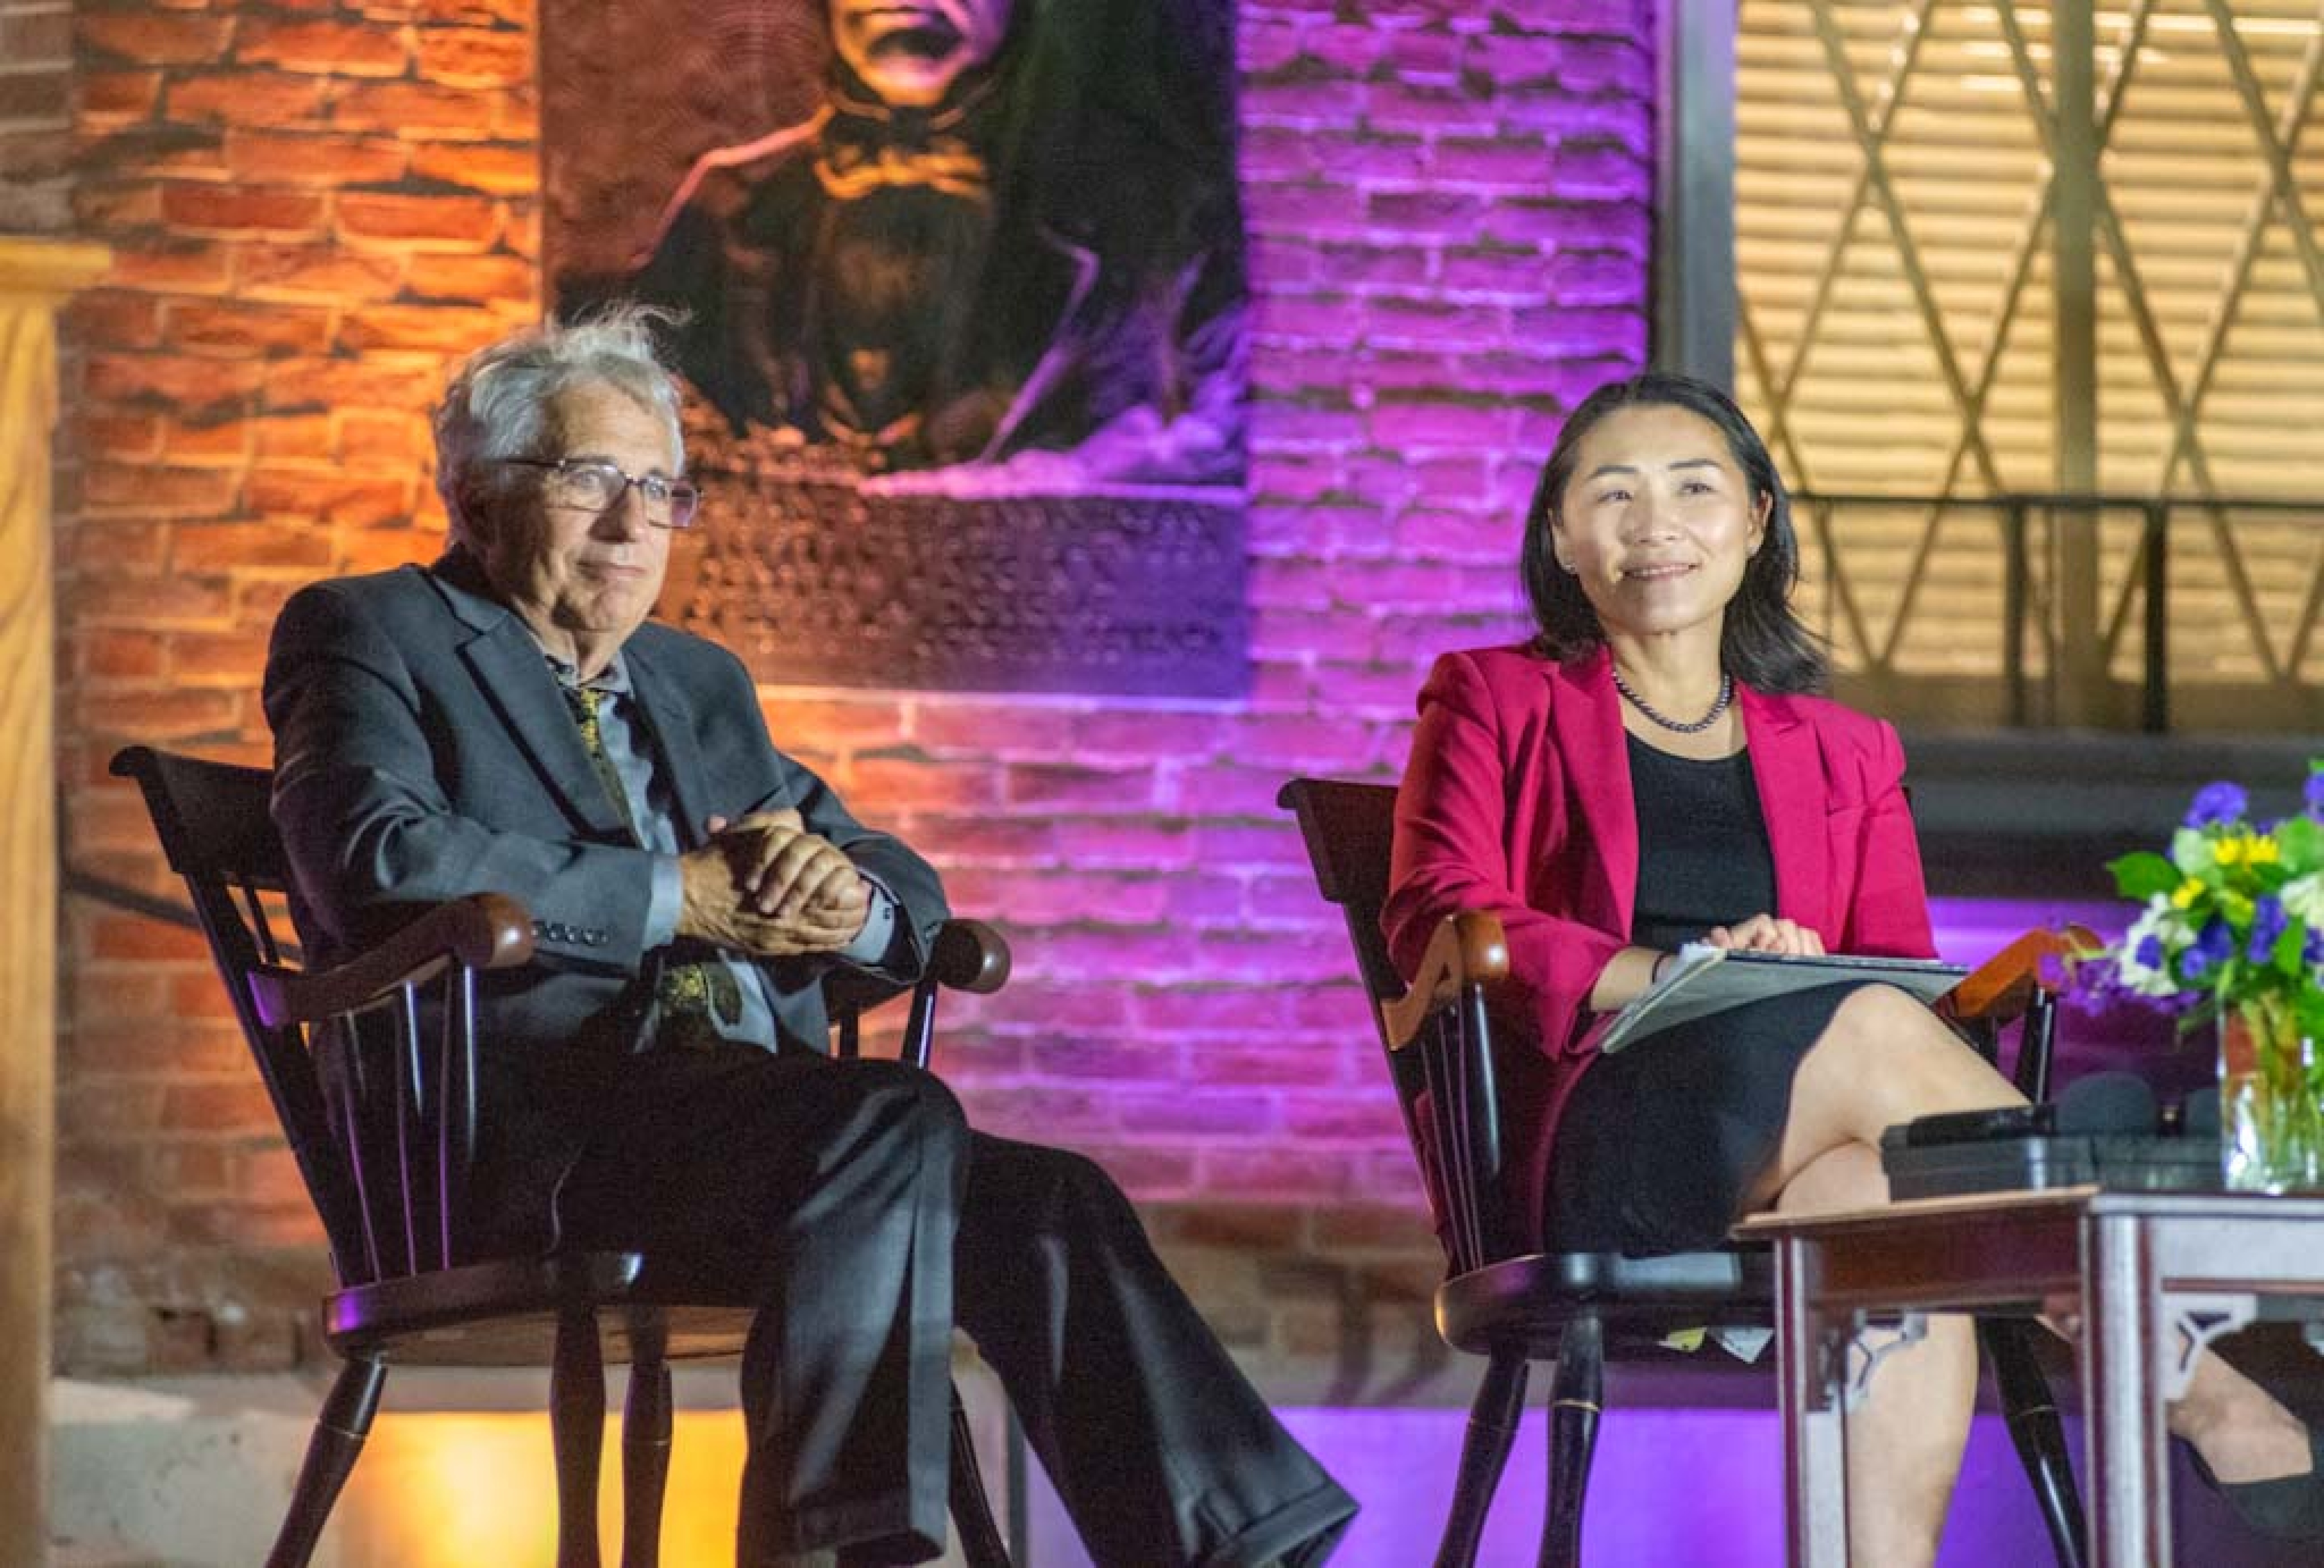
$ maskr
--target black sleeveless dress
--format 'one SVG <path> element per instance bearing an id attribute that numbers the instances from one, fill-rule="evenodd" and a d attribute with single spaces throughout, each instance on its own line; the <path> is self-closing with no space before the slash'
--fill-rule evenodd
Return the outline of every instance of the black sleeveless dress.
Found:
<path id="1" fill-rule="evenodd" d="M 1799 1062 L 1858 982 L 1820 987 L 1727 1010 L 1663 1033 L 1588 1065 L 1557 1125 L 1550 1158 L 1545 1226 L 1551 1249 L 1648 1254 L 1716 1247 L 1738 1217 L 1744 1194 L 1775 1155 Z M 1641 851 L 1631 941 L 1669 950 L 1721 926 L 1776 908 L 1773 860 L 1748 752 L 1710 761 L 1673 757 L 1631 736 L 1628 740 Z"/>

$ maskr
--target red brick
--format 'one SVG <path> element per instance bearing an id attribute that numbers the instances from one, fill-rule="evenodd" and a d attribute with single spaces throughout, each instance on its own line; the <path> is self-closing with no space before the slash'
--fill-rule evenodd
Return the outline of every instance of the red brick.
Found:
<path id="1" fill-rule="evenodd" d="M 422 414 L 352 410 L 340 418 L 336 451 L 349 465 L 409 466 L 415 472 L 420 460 L 432 450 L 427 420 Z"/>
<path id="2" fill-rule="evenodd" d="M 276 67 L 288 71 L 345 77 L 394 77 L 403 75 L 410 55 L 401 30 L 371 23 L 331 21 L 280 21 L 251 16 L 244 18 L 235 38 L 235 54 L 236 64 Z"/>
<path id="3" fill-rule="evenodd" d="M 84 456 L 127 460 L 150 458 L 161 449 L 161 420 L 150 416 L 107 414 L 85 410 L 72 427 L 79 452 Z"/>
<path id="4" fill-rule="evenodd" d="M 989 766 L 940 762 L 910 753 L 870 753 L 854 761 L 846 794 L 856 808 L 879 811 L 908 807 L 917 809 L 956 809 L 967 806 L 988 807 L 996 803 L 1000 796 L 998 770 Z"/>
<path id="5" fill-rule="evenodd" d="M 217 187 L 173 184 L 163 187 L 161 195 L 161 216 L 168 224 L 183 231 L 226 233 L 320 234 L 325 217 L 325 198 L 319 195 L 277 189 L 234 186 Z"/>
<path id="6" fill-rule="evenodd" d="M 159 104 L 162 73 L 152 69 L 82 69 L 76 79 L 79 113 L 85 125 L 93 119 L 106 121 L 143 119 L 152 115 Z"/>
<path id="7" fill-rule="evenodd" d="M 957 696 L 922 702 L 913 718 L 913 737 L 918 744 L 940 752 L 982 752 L 1010 755 L 1056 756 L 1069 750 L 1074 720 L 1072 714 L 1051 706 L 1028 706 Z"/>
<path id="8" fill-rule="evenodd" d="M 538 143 L 540 138 L 538 90 L 528 82 L 515 87 L 501 96 L 495 125 L 501 139 Z"/>
<path id="9" fill-rule="evenodd" d="M 320 78 L 273 73 L 241 72 L 189 78 L 170 83 L 166 90 L 167 116 L 172 120 L 261 126 L 277 129 L 317 119 L 325 100 L 327 83 Z"/>
<path id="10" fill-rule="evenodd" d="M 218 61 L 235 26 L 233 18 L 142 9 L 115 12 L 97 12 L 84 9 L 78 17 L 78 31 L 83 44 L 95 53 L 143 66 L 199 65 Z"/>
<path id="11" fill-rule="evenodd" d="M 301 246 L 259 244 L 242 247 L 235 266 L 242 291 L 251 297 L 317 297 L 345 304 L 392 298 L 401 289 L 405 268 L 396 257 L 350 252 L 331 244 Z"/>
<path id="12" fill-rule="evenodd" d="M 85 345 L 115 348 L 151 348 L 160 343 L 161 313 L 160 302 L 151 297 L 112 289 L 101 289 L 77 297 L 67 307 L 67 321 L 74 341 Z"/>
<path id="13" fill-rule="evenodd" d="M 198 684 L 226 682 L 254 689 L 263 670 L 269 639 L 265 632 L 213 634 L 178 632 L 170 638 L 170 660 L 173 678 Z"/>
<path id="14" fill-rule="evenodd" d="M 246 495 L 251 510 L 264 516 L 366 527 L 403 520 L 410 512 L 416 478 L 367 479 L 331 471 L 314 472 L 259 467 L 250 473 Z M 314 538 L 293 546 L 284 540 L 285 565 L 328 565 L 327 541 Z"/>
<path id="15" fill-rule="evenodd" d="M 1168 1094 L 1133 1093 L 1120 1094 L 1117 1103 L 1120 1125 L 1129 1132 L 1190 1137 L 1259 1138 L 1275 1130 L 1278 1121 L 1272 1099 L 1263 1094 L 1193 1089 Z"/>
<path id="16" fill-rule="evenodd" d="M 490 139 L 498 128 L 499 106 L 491 94 L 412 82 L 361 82 L 344 88 L 336 98 L 333 119 L 337 128 L 442 137 L 463 136 L 481 140 Z"/>
<path id="17" fill-rule="evenodd" d="M 413 177 L 497 195 L 527 197 L 540 191 L 541 177 L 540 158 L 537 143 L 423 143 L 412 151 Z"/>
<path id="18" fill-rule="evenodd" d="M 83 367 L 83 391 L 97 401 L 137 403 L 155 401 L 177 405 L 183 410 L 239 401 L 255 392 L 264 371 L 256 364 L 199 362 L 160 355 L 97 353 L 87 356 Z"/>
<path id="19" fill-rule="evenodd" d="M 161 187 L 149 180 L 132 182 L 80 183 L 72 190 L 71 206 L 80 227 L 92 237 L 103 237 L 119 230 L 150 230 L 161 226 Z"/>
<path id="20" fill-rule="evenodd" d="M 221 514 L 234 508 L 237 485 L 235 475 L 211 468 L 172 468 L 152 466 L 93 462 L 84 466 L 81 478 L 82 501 L 89 510 L 178 517 Z"/>
<path id="21" fill-rule="evenodd" d="M 502 23 L 530 28 L 536 22 L 536 0 L 418 0 L 418 15 L 424 22 L 475 25 Z"/>
<path id="22" fill-rule="evenodd" d="M 225 141 L 226 167 L 237 180 L 268 184 L 337 186 L 392 181 L 404 176 L 411 155 L 406 147 L 392 139 L 313 133 L 304 134 L 237 128 L 227 131 Z"/>
<path id="23" fill-rule="evenodd" d="M 538 307 L 540 272 L 532 263 L 509 254 L 455 254 L 418 252 L 410 257 L 406 272 L 408 294 L 420 299 L 522 304 L 529 311 Z"/>
<path id="24" fill-rule="evenodd" d="M 512 323 L 501 315 L 477 308 L 445 305 L 377 305 L 347 311 L 341 319 L 337 342 L 340 350 L 359 355 L 369 350 L 424 350 L 449 355 L 464 352 L 497 337 Z"/>
<path id="25" fill-rule="evenodd" d="M 1012 809 L 1038 808 L 1065 812 L 1119 809 L 1139 810 L 1155 806 L 1159 780 L 1150 766 L 1110 770 L 1062 765 L 1021 765 L 1008 769 L 1003 797 Z"/>
<path id="26" fill-rule="evenodd" d="M 326 412 L 277 414 L 248 423 L 254 453 L 262 459 L 328 459 L 337 455 L 338 445 L 335 438 L 332 417 Z"/>
<path id="27" fill-rule="evenodd" d="M 440 389 L 441 374 L 431 367 L 399 363 L 375 363 L 349 359 L 284 360 L 264 369 L 265 406 L 273 411 L 300 409 L 378 408 L 421 410 L 430 406 Z"/>
<path id="28" fill-rule="evenodd" d="M 248 304 L 234 302 L 191 302 L 173 304 L 168 311 L 169 337 L 172 345 L 200 350 L 274 355 L 322 353 L 330 344 L 331 316 L 327 311 L 276 304 Z"/>
<path id="29" fill-rule="evenodd" d="M 231 249 L 221 244 L 173 237 L 115 244 L 107 281 L 122 288 L 178 292 L 220 293 L 229 288 Z"/>
<path id="30" fill-rule="evenodd" d="M 239 466 L 249 455 L 249 422 L 235 417 L 162 420 L 161 450 L 166 457 L 186 466 Z"/>
<path id="31" fill-rule="evenodd" d="M 499 209 L 492 200 L 482 197 L 344 191 L 337 198 L 337 229 L 343 237 L 358 241 L 389 242 L 436 248 L 478 248 L 489 244 L 497 235 L 501 221 Z"/>
<path id="32" fill-rule="evenodd" d="M 187 571 L 226 571 L 242 568 L 305 568 L 319 571 L 330 566 L 330 542 L 327 536 L 304 528 L 257 523 L 235 522 L 180 527 L 174 533 L 171 554 L 176 569 Z"/>
<path id="33" fill-rule="evenodd" d="M 237 1135 L 266 1132 L 279 1126 L 264 1086 L 254 1075 L 224 1082 L 171 1084 L 164 1091 L 159 1124 L 163 1130 Z"/>
<path id="34" fill-rule="evenodd" d="M 134 915 L 107 915 L 95 921 L 89 952 L 94 958 L 134 961 L 140 963 L 208 962 L 208 948 L 200 932 Z"/>
<path id="35" fill-rule="evenodd" d="M 535 48 L 531 32 L 514 30 L 429 28 L 419 32 L 417 74 L 423 80 L 468 88 L 503 87 L 531 79 L 535 71 Z"/>
<path id="36" fill-rule="evenodd" d="M 158 742 L 193 742 L 238 723 L 240 695 L 232 692 L 199 690 L 156 696 L 80 694 L 74 706 L 77 723 L 101 734 Z"/>

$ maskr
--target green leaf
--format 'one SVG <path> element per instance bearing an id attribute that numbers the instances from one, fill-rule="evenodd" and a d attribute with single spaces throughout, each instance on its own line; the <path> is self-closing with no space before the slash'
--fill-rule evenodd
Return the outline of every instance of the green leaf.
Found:
<path id="1" fill-rule="evenodd" d="M 2288 879 L 2324 868 L 2324 826 L 2303 815 L 2288 818 L 2280 824 L 2275 833 L 2282 864 Z"/>
<path id="2" fill-rule="evenodd" d="M 2307 933 L 2302 922 L 2295 919 L 2290 921 L 2274 944 L 2270 955 L 2273 968 L 2287 977 L 2296 979 L 2301 972 L 2301 958 Z"/>
<path id="3" fill-rule="evenodd" d="M 2183 877 L 2171 862 L 2153 853 L 2142 851 L 2127 854 L 2107 862 L 2107 869 L 2113 873 L 2120 897 L 2143 901 L 2159 894 L 2166 895 L 2178 887 Z"/>

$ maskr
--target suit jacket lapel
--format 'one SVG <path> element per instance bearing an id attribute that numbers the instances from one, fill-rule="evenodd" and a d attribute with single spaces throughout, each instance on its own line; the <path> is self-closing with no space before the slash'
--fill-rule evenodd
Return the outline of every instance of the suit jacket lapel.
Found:
<path id="1" fill-rule="evenodd" d="M 521 621 L 503 606 L 476 593 L 460 581 L 461 568 L 440 564 L 429 576 L 453 613 L 472 633 L 458 650 L 482 692 L 564 808 L 595 836 L 626 839 L 633 837 L 594 766 L 540 648 Z"/>
<path id="2" fill-rule="evenodd" d="M 1554 686 L 1550 718 L 1557 754 L 1565 772 L 1568 798 L 1574 802 L 1598 852 L 1591 860 L 1601 870 L 1607 883 L 1599 892 L 1616 918 L 1616 927 L 1628 937 L 1634 918 L 1639 854 L 1636 805 L 1618 702 L 1609 674 L 1609 657 L 1602 648 L 1591 659 L 1572 667 L 1552 662 L 1545 674 Z"/>
<path id="3" fill-rule="evenodd" d="M 667 676 L 641 639 L 633 639 L 622 650 L 641 720 L 659 752 L 669 782 L 678 835 L 681 847 L 697 847 L 709 814 L 708 782 L 699 752 L 691 704 L 685 686 Z"/>
<path id="4" fill-rule="evenodd" d="M 1829 848 L 1826 836 L 1827 795 L 1814 733 L 1785 697 L 1762 695 L 1738 685 L 1738 696 L 1775 869 L 1778 915 L 1822 929 L 1828 920 Z"/>

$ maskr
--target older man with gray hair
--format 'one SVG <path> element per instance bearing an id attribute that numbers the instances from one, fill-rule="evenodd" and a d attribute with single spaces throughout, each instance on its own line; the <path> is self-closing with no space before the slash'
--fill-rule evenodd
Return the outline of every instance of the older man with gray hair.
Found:
<path id="1" fill-rule="evenodd" d="M 820 982 L 843 966 L 904 985 L 918 975 L 946 907 L 935 871 L 899 840 L 858 823 L 823 780 L 773 745 L 749 675 L 726 650 L 650 621 L 675 530 L 693 525 L 701 498 L 685 476 L 675 387 L 655 351 L 651 314 L 621 309 L 577 324 L 529 328 L 477 353 L 452 378 L 435 427 L 452 548 L 434 564 L 313 585 L 281 613 L 264 682 L 276 744 L 275 816 L 294 868 L 293 914 L 312 957 L 327 963 L 389 932 L 418 905 L 490 890 L 523 899 L 535 918 L 536 960 L 483 989 L 479 1093 L 484 1136 L 472 1187 L 480 1249 L 634 1248 L 763 1292 L 741 1379 L 749 1437 L 737 1561 L 897 1563 L 937 1556 L 945 1537 L 950 1330 L 957 1322 L 996 1369 L 1095 1560 L 1108 1565 L 1320 1563 L 1354 1511 L 1350 1499 L 1276 1422 L 1153 1255 L 1134 1213 L 1102 1170 L 1076 1154 L 973 1133 L 938 1081 L 900 1063 L 831 1061 Z"/>

